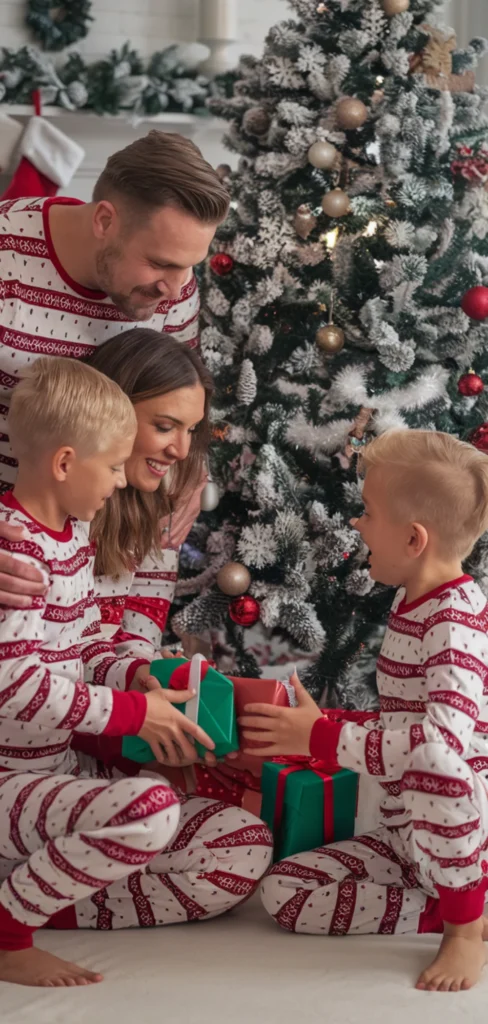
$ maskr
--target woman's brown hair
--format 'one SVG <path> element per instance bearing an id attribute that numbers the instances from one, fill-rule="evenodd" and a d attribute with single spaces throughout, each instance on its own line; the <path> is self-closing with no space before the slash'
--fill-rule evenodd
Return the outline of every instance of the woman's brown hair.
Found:
<path id="1" fill-rule="evenodd" d="M 152 329 L 133 328 L 105 342 L 85 361 L 117 383 L 134 404 L 183 388 L 201 385 L 205 392 L 205 407 L 204 418 L 193 433 L 188 457 L 172 466 L 169 486 L 163 481 L 155 492 L 147 493 L 139 491 L 129 484 L 125 489 L 116 491 L 105 508 L 94 518 L 90 535 L 97 545 L 95 574 L 116 576 L 139 565 L 150 551 L 161 549 L 161 519 L 172 513 L 178 504 L 199 484 L 210 437 L 209 408 L 213 390 L 212 378 L 199 357 L 169 336 Z"/>

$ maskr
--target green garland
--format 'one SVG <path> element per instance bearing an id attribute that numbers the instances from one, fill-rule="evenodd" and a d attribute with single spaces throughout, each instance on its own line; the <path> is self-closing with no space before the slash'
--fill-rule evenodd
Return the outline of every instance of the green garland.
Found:
<path id="1" fill-rule="evenodd" d="M 27 0 L 26 23 L 38 43 L 40 43 L 44 50 L 59 51 L 80 40 L 88 34 L 89 22 L 94 20 L 90 14 L 92 5 L 91 0 L 49 0 Z"/>
<path id="2" fill-rule="evenodd" d="M 69 110 L 91 110 L 101 115 L 115 115 L 129 111 L 137 116 L 177 112 L 206 114 L 206 102 L 214 88 L 207 78 L 198 72 L 198 65 L 208 54 L 208 49 L 200 44 L 175 44 L 144 60 L 127 44 L 118 51 L 112 51 L 106 58 L 89 63 L 85 62 L 79 53 L 73 52 L 59 64 L 54 65 L 39 49 L 28 46 L 17 51 L 0 47 L 0 104 L 32 104 L 33 91 L 39 91 L 43 105 L 53 105 Z"/>

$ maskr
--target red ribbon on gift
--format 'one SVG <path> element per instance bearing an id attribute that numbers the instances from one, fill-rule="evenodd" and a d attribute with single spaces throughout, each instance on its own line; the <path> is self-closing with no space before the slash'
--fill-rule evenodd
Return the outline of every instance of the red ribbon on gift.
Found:
<path id="1" fill-rule="evenodd" d="M 314 758 L 297 755 L 292 755 L 288 757 L 274 757 L 271 762 L 284 765 L 278 776 L 273 827 L 275 834 L 280 829 L 282 818 L 287 777 L 294 772 L 306 770 L 311 770 L 323 780 L 324 784 L 324 844 L 332 842 L 334 837 L 333 790 L 333 777 L 325 770 L 324 762 Z"/>

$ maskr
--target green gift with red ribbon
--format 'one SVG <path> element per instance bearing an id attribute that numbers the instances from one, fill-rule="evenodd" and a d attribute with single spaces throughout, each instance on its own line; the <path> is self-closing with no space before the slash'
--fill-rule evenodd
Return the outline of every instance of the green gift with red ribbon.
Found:
<path id="1" fill-rule="evenodd" d="M 181 690 L 195 690 L 196 696 L 186 704 L 175 705 L 177 709 L 201 727 L 215 743 L 214 753 L 218 759 L 239 748 L 234 700 L 234 684 L 210 665 L 200 654 L 196 654 L 190 661 L 183 659 L 160 659 L 153 662 L 150 667 L 150 673 L 159 681 L 162 688 Z M 149 745 L 139 737 L 129 736 L 122 740 L 122 756 L 140 763 L 146 763 L 154 760 L 154 755 Z M 199 755 L 202 760 L 206 750 L 197 741 L 196 748 Z"/>
<path id="2" fill-rule="evenodd" d="M 281 860 L 298 853 L 352 837 L 354 833 L 357 797 L 358 777 L 353 771 L 342 769 L 331 775 L 325 770 L 322 762 L 312 758 L 294 756 L 277 758 L 264 763 L 262 773 L 262 792 L 263 796 L 261 816 L 273 831 L 275 842 L 274 860 Z"/>

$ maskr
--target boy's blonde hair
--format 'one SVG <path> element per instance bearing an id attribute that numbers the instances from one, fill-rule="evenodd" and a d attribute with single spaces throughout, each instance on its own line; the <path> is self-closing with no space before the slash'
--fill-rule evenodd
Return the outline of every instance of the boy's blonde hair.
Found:
<path id="1" fill-rule="evenodd" d="M 374 466 L 384 468 L 391 513 L 397 522 L 418 522 L 436 533 L 441 555 L 464 558 L 469 554 L 478 538 L 488 529 L 488 457 L 469 444 L 461 441 L 446 433 L 426 430 L 391 430 L 379 436 L 364 448 L 360 456 L 360 471 L 363 475 Z"/>
<path id="2" fill-rule="evenodd" d="M 66 445 L 73 447 L 82 458 L 107 450 L 113 442 L 135 434 L 137 426 L 136 416 L 131 402 L 118 385 L 100 372 L 74 359 L 58 357 L 43 357 L 36 360 L 26 371 L 13 393 L 8 418 L 8 428 L 14 454 L 19 461 L 35 462 L 45 454 Z"/>

